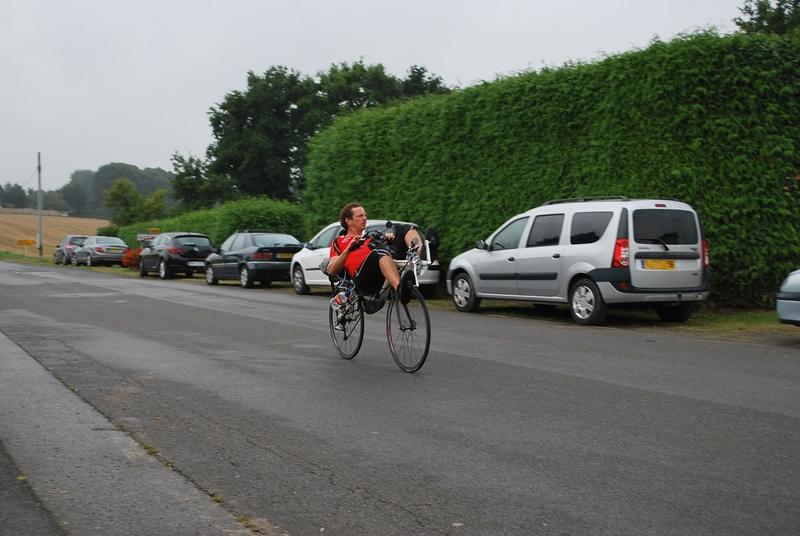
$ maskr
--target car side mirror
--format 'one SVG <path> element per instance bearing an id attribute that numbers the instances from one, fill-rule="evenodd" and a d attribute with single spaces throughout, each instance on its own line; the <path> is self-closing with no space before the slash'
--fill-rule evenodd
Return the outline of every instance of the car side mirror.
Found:
<path id="1" fill-rule="evenodd" d="M 489 249 L 485 241 L 481 239 L 482 240 L 477 240 L 475 243 L 475 248 L 485 250 Z"/>
<path id="2" fill-rule="evenodd" d="M 311 250 L 314 249 L 313 244 L 310 242 L 302 242 L 301 245 L 303 248 Z"/>

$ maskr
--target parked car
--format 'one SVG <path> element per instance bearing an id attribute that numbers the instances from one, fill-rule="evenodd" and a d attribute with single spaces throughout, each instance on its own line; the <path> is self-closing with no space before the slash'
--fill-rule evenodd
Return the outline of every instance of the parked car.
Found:
<path id="1" fill-rule="evenodd" d="M 73 249 L 71 260 L 73 265 L 77 266 L 82 264 L 87 266 L 104 265 L 112 265 L 117 264 L 121 266 L 123 257 L 129 248 L 123 240 L 117 237 L 105 236 L 89 236 L 78 249 Z"/>
<path id="2" fill-rule="evenodd" d="M 88 237 L 84 235 L 66 235 L 60 242 L 55 249 L 53 256 L 54 262 L 56 264 L 66 264 L 71 263 L 72 259 L 73 251 L 81 246 Z"/>
<path id="3" fill-rule="evenodd" d="M 674 200 L 635 200 L 622 197 L 556 200 L 510 218 L 485 240 L 478 240 L 474 248 L 455 257 L 450 264 L 446 283 L 458 311 L 476 311 L 482 298 L 524 300 L 540 304 L 567 304 L 576 323 L 591 325 L 603 323 L 608 305 L 623 304 L 654 305 L 660 317 L 666 321 L 684 321 L 688 319 L 695 303 L 706 299 L 709 293 L 708 272 L 708 244 L 703 238 L 697 214 L 690 205 Z"/>
<path id="4" fill-rule="evenodd" d="M 777 295 L 776 306 L 777 312 L 781 323 L 792 324 L 796 326 L 800 326 L 800 268 L 790 273 L 783 282 Z"/>
<path id="5" fill-rule="evenodd" d="M 238 279 L 242 287 L 249 288 L 258 280 L 264 287 L 274 281 L 290 281 L 289 270 L 290 262 L 294 254 L 303 247 L 295 237 L 288 234 L 257 230 L 244 230 L 235 232 L 224 241 L 218 251 L 208 256 L 205 264 L 206 282 L 211 285 L 217 284 L 220 279 Z"/>
<path id="6" fill-rule="evenodd" d="M 343 229 L 339 221 L 326 226 L 320 231 L 307 243 L 303 244 L 303 249 L 293 256 L 291 269 L 293 286 L 297 294 L 307 294 L 312 286 L 330 286 L 329 278 L 321 272 L 320 266 L 323 262 L 329 259 L 331 242 Z M 435 247 L 431 247 L 431 254 L 433 262 L 422 270 L 420 277 L 420 289 L 429 296 L 434 294 L 439 281 L 440 265 L 435 253 Z M 370 219 L 367 223 L 366 231 L 376 230 L 385 231 L 387 220 Z M 392 221 L 394 228 L 409 223 L 400 221 Z"/>
<path id="7" fill-rule="evenodd" d="M 171 278 L 177 273 L 182 273 L 191 278 L 196 273 L 202 273 L 205 269 L 205 260 L 212 251 L 212 245 L 207 235 L 188 232 L 166 232 L 158 235 L 150 241 L 146 241 L 140 254 L 139 273 L 141 277 L 145 277 L 151 272 L 156 272 L 162 280 Z"/>

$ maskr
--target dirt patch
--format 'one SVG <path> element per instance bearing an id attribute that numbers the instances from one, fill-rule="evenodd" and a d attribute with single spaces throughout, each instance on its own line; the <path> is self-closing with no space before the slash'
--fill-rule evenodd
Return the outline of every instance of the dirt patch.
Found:
<path id="1" fill-rule="evenodd" d="M 36 240 L 38 229 L 38 218 L 36 214 L 16 214 L 0 213 L 0 250 L 34 257 L 39 255 L 35 245 L 25 247 L 17 244 L 17 240 Z M 43 257 L 51 257 L 55 248 L 65 235 L 72 234 L 80 234 L 91 235 L 95 234 L 98 228 L 109 225 L 109 221 L 102 219 L 69 217 L 44 215 L 42 219 L 43 235 Z"/>

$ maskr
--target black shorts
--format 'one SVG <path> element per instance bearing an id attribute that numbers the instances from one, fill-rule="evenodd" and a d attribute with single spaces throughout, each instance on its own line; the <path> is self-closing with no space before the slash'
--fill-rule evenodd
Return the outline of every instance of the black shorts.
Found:
<path id="1" fill-rule="evenodd" d="M 406 224 L 398 227 L 394 238 L 390 244 L 386 247 L 378 248 L 372 251 L 369 256 L 365 259 L 354 278 L 357 291 L 363 294 L 369 294 L 379 291 L 385 280 L 380 268 L 379 263 L 381 256 L 391 256 L 395 259 L 405 259 L 408 248 L 405 243 L 405 238 L 407 233 L 413 226 Z"/>

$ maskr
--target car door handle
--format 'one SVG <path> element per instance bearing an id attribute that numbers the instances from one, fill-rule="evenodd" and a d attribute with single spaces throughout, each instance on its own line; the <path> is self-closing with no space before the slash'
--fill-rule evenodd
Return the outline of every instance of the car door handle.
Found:
<path id="1" fill-rule="evenodd" d="M 561 257 L 560 253 L 556 253 L 552 255 L 552 259 L 553 258 L 557 259 Z"/>
<path id="2" fill-rule="evenodd" d="M 513 257 L 508 257 L 507 260 L 508 262 L 512 262 L 515 261 L 515 257 L 511 256 Z"/>

